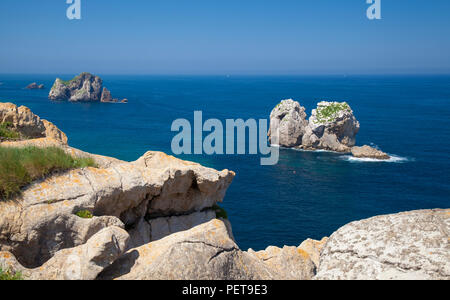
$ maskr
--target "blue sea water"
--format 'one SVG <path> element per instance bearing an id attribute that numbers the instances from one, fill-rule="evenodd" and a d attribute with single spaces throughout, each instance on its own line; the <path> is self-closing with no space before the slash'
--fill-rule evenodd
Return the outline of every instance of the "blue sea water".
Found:
<path id="1" fill-rule="evenodd" d="M 281 149 L 279 163 L 274 166 L 260 166 L 260 157 L 255 155 L 211 156 L 184 155 L 180 158 L 196 161 L 213 168 L 234 170 L 237 174 L 222 205 L 228 212 L 238 244 L 243 248 L 263 249 L 269 245 L 297 245 L 307 238 L 319 239 L 330 234 L 346 223 L 377 215 L 419 209 L 450 207 L 450 76 L 351 76 L 279 77 L 211 76 L 207 77 L 147 76 L 102 76 L 105 86 L 110 89 L 114 97 L 130 99 L 128 104 L 116 104 L 53 102 L 46 98 L 56 75 L 0 75 L 0 101 L 27 106 L 40 116 L 53 122 L 68 135 L 70 145 L 89 152 L 116 157 L 125 160 L 135 160 L 148 150 L 158 150 L 171 154 L 171 139 L 177 133 L 171 132 L 172 121 L 178 118 L 193 119 L 193 110 L 202 110 L 204 118 L 232 119 L 267 118 L 273 107 L 283 99 L 293 98 L 306 107 L 308 116 L 319 100 L 348 101 L 362 126 L 357 138 L 357 145 L 373 144 L 396 157 L 391 162 L 376 162 L 353 160 L 342 154 L 322 152 L 309 152 Z M 31 82 L 44 83 L 48 89 L 28 91 L 23 88 Z M 57 75 L 65 79 L 74 77 Z"/>

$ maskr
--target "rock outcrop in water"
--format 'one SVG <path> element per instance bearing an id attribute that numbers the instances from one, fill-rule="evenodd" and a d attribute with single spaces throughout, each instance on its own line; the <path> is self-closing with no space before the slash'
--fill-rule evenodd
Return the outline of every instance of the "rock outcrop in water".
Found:
<path id="1" fill-rule="evenodd" d="M 355 145 L 355 137 L 359 130 L 360 125 L 354 116 L 353 112 L 348 104 L 344 102 L 340 103 L 336 102 L 320 102 L 308 120 L 306 120 L 305 108 L 297 102 L 290 99 L 281 101 L 272 111 L 270 117 L 271 121 L 270 123 L 269 140 L 273 142 L 275 133 L 279 132 L 279 145 L 285 147 L 312 150 L 321 149 L 342 152 L 350 152 L 351 148 Z"/>
<path id="2" fill-rule="evenodd" d="M 389 155 L 375 148 L 365 145 L 366 146 L 358 147 L 352 147 L 351 152 L 354 157 L 359 158 L 369 158 L 381 160 L 386 160 L 391 159 Z"/>
<path id="3" fill-rule="evenodd" d="M 110 92 L 105 88 L 103 88 L 103 80 L 98 76 L 93 75 L 89 73 L 82 73 L 69 81 L 64 81 L 59 78 L 57 78 L 49 93 L 49 99 L 54 100 L 68 100 L 74 102 L 119 102 L 119 100 L 112 98 Z"/>
<path id="4" fill-rule="evenodd" d="M 64 134 L 55 127 L 51 131 L 59 134 L 46 134 L 45 122 L 26 108 L 8 104 L 0 104 L 0 117 L 31 133 L 37 133 L 34 138 L 24 141 L 1 143 L 0 146 L 21 147 L 25 145 L 45 146 L 55 145 L 74 155 L 90 156 L 96 160 L 98 168 L 89 167 L 51 175 L 24 188 L 21 195 L 8 201 L 0 199 L 0 269 L 21 272 L 26 279 L 287 279 L 372 279 L 399 278 L 450 279 L 450 264 L 448 236 L 450 221 L 450 210 L 426 210 L 378 217 L 349 224 L 341 228 L 329 238 L 321 241 L 307 240 L 297 247 L 269 247 L 263 251 L 242 251 L 234 240 L 230 221 L 216 217 L 217 203 L 222 201 L 235 174 L 228 170 L 219 171 L 172 157 L 160 152 L 148 152 L 132 163 L 91 154 L 69 147 Z M 93 216 L 80 217 L 87 210 Z"/>
<path id="5" fill-rule="evenodd" d="M 312 110 L 312 113 L 308 121 L 304 108 L 297 102 L 291 99 L 280 101 L 280 103 L 271 111 L 270 118 L 269 141 L 273 144 L 277 144 L 283 147 L 310 150 L 326 150 L 347 153 L 352 153 L 353 156 L 359 158 L 369 158 L 383 160 L 388 160 L 390 156 L 379 150 L 368 146 L 356 147 L 356 134 L 359 132 L 360 124 L 355 117 L 351 108 L 346 102 L 329 102 L 323 101 L 318 103 L 316 109 Z M 278 132 L 278 143 L 276 138 Z"/>
<path id="6" fill-rule="evenodd" d="M 28 89 L 32 90 L 37 89 L 43 89 L 45 88 L 44 84 L 39 84 L 39 85 L 35 82 L 30 84 L 25 88 Z"/>

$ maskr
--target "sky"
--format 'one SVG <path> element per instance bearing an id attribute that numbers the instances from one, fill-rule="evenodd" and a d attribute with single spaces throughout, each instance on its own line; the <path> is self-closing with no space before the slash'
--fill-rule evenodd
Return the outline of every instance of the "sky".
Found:
<path id="1" fill-rule="evenodd" d="M 381 0 L 381 20 L 369 20 L 365 14 L 369 4 L 364 0 L 124 0 L 81 0 L 81 20 L 69 20 L 66 16 L 67 0 L 0 0 L 0 73 L 61 74 L 73 74 L 85 71 L 100 74 L 158 74 L 229 75 L 233 74 L 258 75 L 355 74 L 450 74 L 450 0 Z"/>

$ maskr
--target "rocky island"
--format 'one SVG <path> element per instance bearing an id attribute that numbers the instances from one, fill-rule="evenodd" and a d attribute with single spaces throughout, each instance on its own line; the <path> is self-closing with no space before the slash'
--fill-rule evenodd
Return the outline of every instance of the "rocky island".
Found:
<path id="1" fill-rule="evenodd" d="M 30 84 L 25 88 L 30 90 L 39 89 L 43 89 L 45 88 L 44 84 L 39 84 L 39 85 L 35 82 Z"/>
<path id="2" fill-rule="evenodd" d="M 68 81 L 64 81 L 59 78 L 56 79 L 49 93 L 49 99 L 54 100 L 66 100 L 74 102 L 95 102 L 124 103 L 128 103 L 127 99 L 120 100 L 112 97 L 110 91 L 103 87 L 103 80 L 99 77 L 85 72 Z"/>
<path id="3" fill-rule="evenodd" d="M 128 279 L 230 279 L 290 279 L 294 280 L 317 279 L 450 279 L 450 247 L 448 237 L 450 230 L 450 209 L 442 209 L 415 211 L 375 217 L 345 225 L 330 236 L 319 241 L 307 239 L 298 246 L 272 247 L 259 251 L 240 249 L 234 238 L 231 224 L 218 204 L 222 201 L 236 173 L 229 170 L 218 171 L 195 163 L 181 160 L 163 153 L 150 151 L 134 162 L 127 162 L 112 158 L 87 153 L 69 146 L 67 136 L 50 122 L 41 119 L 24 106 L 18 107 L 10 103 L 1 103 L 0 108 L 0 123 L 9 122 L 10 128 L 22 132 L 27 140 L 0 142 L 0 148 L 57 147 L 74 157 L 88 157 L 95 161 L 95 165 L 50 174 L 23 187 L 20 194 L 13 198 L 0 198 L 0 271 L 15 278 L 38 280 L 79 279 L 91 280 Z M 338 134 L 340 144 L 351 144 L 351 139 L 344 139 Z M 297 117 L 302 116 L 300 107 L 291 102 L 296 110 Z"/>
<path id="4" fill-rule="evenodd" d="M 317 104 L 317 108 L 312 110 L 311 116 L 307 119 L 305 108 L 301 106 L 299 102 L 289 99 L 280 102 L 271 112 L 270 117 L 269 141 L 272 141 L 275 133 L 278 132 L 278 142 L 279 146 L 290 148 L 295 148 L 307 150 L 325 150 L 346 153 L 353 153 L 354 157 L 362 158 L 389 159 L 390 157 L 385 153 L 369 146 L 359 147 L 354 147 L 356 142 L 356 136 L 360 128 L 360 124 L 355 117 L 351 108 L 346 102 L 332 102 L 322 101 Z"/>

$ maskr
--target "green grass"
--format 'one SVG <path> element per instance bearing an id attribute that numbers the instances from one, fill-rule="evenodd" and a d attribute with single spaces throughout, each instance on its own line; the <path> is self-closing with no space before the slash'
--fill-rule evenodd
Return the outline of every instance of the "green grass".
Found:
<path id="1" fill-rule="evenodd" d="M 228 219 L 228 215 L 226 211 L 221 207 L 219 205 L 215 204 L 213 207 L 213 209 L 216 213 L 216 216 L 217 218 Z"/>
<path id="2" fill-rule="evenodd" d="M 12 281 L 23 280 L 23 277 L 21 273 L 19 272 L 15 272 L 10 270 L 4 271 L 1 267 L 0 270 L 0 281 L 7 281 L 5 280 Z"/>
<path id="3" fill-rule="evenodd" d="M 7 147 L 0 147 L 0 201 L 8 199 L 15 195 L 19 195 L 22 188 L 35 180 L 40 179 L 54 172 L 86 167 L 96 167 L 95 161 L 91 158 L 76 158 L 66 153 L 61 149 L 57 147 L 38 148 L 34 147 L 13 148 Z"/>
<path id="4" fill-rule="evenodd" d="M 333 122 L 340 111 L 346 110 L 350 111 L 350 106 L 345 102 L 341 103 L 333 103 L 325 107 L 318 108 L 316 114 L 316 118 L 319 123 L 322 123 Z"/>
<path id="5" fill-rule="evenodd" d="M 20 133 L 16 132 L 13 130 L 12 129 L 12 124 L 8 122 L 5 122 L 0 124 L 0 140 L 17 140 L 21 138 L 21 137 Z"/>
<path id="6" fill-rule="evenodd" d="M 81 218 L 88 219 L 93 218 L 93 214 L 88 210 L 80 210 L 82 211 L 78 211 L 75 215 L 76 215 Z"/>

